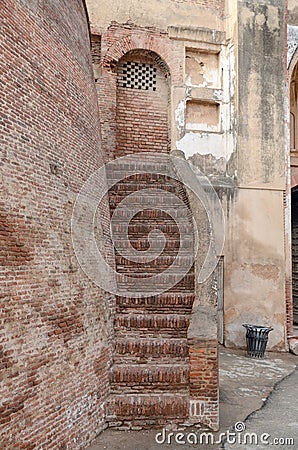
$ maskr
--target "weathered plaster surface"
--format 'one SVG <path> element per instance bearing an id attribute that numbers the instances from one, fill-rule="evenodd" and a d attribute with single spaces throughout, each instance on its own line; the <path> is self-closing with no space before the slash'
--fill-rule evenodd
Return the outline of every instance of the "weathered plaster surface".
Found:
<path id="1" fill-rule="evenodd" d="M 298 25 L 298 7 L 297 0 L 288 0 L 288 22 L 289 24 Z"/>
<path id="2" fill-rule="evenodd" d="M 175 125 L 179 130 L 179 139 L 176 140 L 176 148 L 184 152 L 185 156 L 189 158 L 197 155 L 206 156 L 208 160 L 210 155 L 216 159 L 225 158 L 227 163 L 235 150 L 235 135 L 236 131 L 235 126 L 234 107 L 235 83 L 236 79 L 235 66 L 234 46 L 230 42 L 228 46 L 222 45 L 218 48 L 219 54 L 215 55 L 211 53 L 212 58 L 206 57 L 205 53 L 200 54 L 199 62 L 203 65 L 202 83 L 193 85 L 192 82 L 199 82 L 198 78 L 191 78 L 191 69 L 195 68 L 190 66 L 186 72 L 186 88 L 185 97 L 179 103 L 175 110 Z M 194 122 L 193 117 L 188 118 L 186 113 L 187 105 L 186 99 L 191 102 L 201 101 L 209 107 L 210 115 L 206 106 L 204 111 L 205 123 L 200 120 Z M 203 172 L 211 176 L 213 168 L 209 167 L 208 172 Z M 215 121 L 215 105 L 217 105 L 217 124 Z M 216 63 L 218 65 L 216 77 L 214 72 Z M 208 69 L 208 64 L 212 66 Z M 202 166 L 198 167 L 202 170 Z"/>
<path id="3" fill-rule="evenodd" d="M 191 131 L 186 133 L 182 139 L 177 142 L 177 148 L 185 153 L 186 157 L 188 158 L 196 154 L 204 155 L 208 155 L 210 154 L 217 158 L 224 156 L 229 158 L 230 154 L 226 155 L 222 154 L 225 147 L 225 136 L 222 134 L 214 134 L 203 132 L 198 132 L 196 133 Z"/>
<path id="4" fill-rule="evenodd" d="M 285 254 L 284 241 L 284 192 L 286 185 L 285 162 L 284 89 L 284 3 L 277 0 L 266 2 L 256 2 L 249 0 L 238 1 L 239 12 L 238 16 L 237 91 L 237 102 L 234 116 L 237 122 L 237 152 L 231 156 L 238 186 L 237 195 L 230 199 L 225 250 L 224 296 L 225 310 L 225 343 L 229 346 L 245 346 L 245 334 L 242 323 L 256 323 L 273 326 L 274 330 L 269 336 L 268 349 L 286 350 Z"/>
<path id="5" fill-rule="evenodd" d="M 106 28 L 114 19 L 121 23 L 125 23 L 129 21 L 145 27 L 157 27 L 165 30 L 170 25 L 184 27 L 182 26 L 204 27 L 214 29 L 223 29 L 223 22 L 218 13 L 196 4 L 176 2 L 169 0 L 154 0 L 148 1 L 132 0 L 128 1 L 118 0 L 111 1 L 107 0 L 87 0 L 86 2 L 92 27 L 101 28 Z"/>
<path id="6" fill-rule="evenodd" d="M 180 100 L 176 109 L 175 110 L 175 123 L 178 131 L 180 135 L 184 132 L 185 126 L 185 117 L 186 101 L 187 100 L 184 99 Z"/>
<path id="7" fill-rule="evenodd" d="M 276 0 L 258 3 L 249 0 L 239 2 L 239 38 L 238 42 L 239 72 L 238 84 L 239 104 L 238 129 L 239 133 L 238 144 L 238 181 L 241 186 L 270 186 L 270 188 L 285 189 L 285 171 L 284 142 L 285 138 L 283 92 L 284 78 L 284 3 Z"/>
<path id="8" fill-rule="evenodd" d="M 186 49 L 186 84 L 192 86 L 196 85 L 200 87 L 215 87 L 220 88 L 220 80 L 218 68 L 218 54 L 203 52 L 197 49 L 188 48 L 190 49 Z"/>
<path id="9" fill-rule="evenodd" d="M 194 338 L 209 339 L 213 339 L 217 332 L 216 327 L 217 319 L 217 315 L 216 308 L 211 308 L 208 306 L 199 305 L 194 307 L 192 313 L 192 317 L 190 325 L 188 329 L 188 338 L 190 339 Z"/>
<path id="10" fill-rule="evenodd" d="M 298 25 L 288 25 L 288 43 L 287 62 L 287 66 L 289 67 L 293 57 L 298 48 Z"/>
<path id="11" fill-rule="evenodd" d="M 270 335 L 268 348 L 285 349 L 285 317 L 284 252 L 283 229 L 283 192 L 248 189 L 240 189 L 229 220 L 228 233 L 225 252 L 226 256 L 225 275 L 226 341 L 227 345 L 238 346 L 245 346 L 244 334 L 242 327 L 242 323 L 256 323 L 275 328 Z"/>

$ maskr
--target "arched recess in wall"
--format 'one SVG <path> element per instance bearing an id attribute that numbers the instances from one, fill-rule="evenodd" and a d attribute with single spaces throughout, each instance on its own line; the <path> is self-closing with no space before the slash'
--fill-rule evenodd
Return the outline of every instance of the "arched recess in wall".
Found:
<path id="1" fill-rule="evenodd" d="M 165 153 L 170 150 L 170 76 L 169 69 L 165 62 L 154 52 L 146 50 L 132 50 L 124 55 L 119 61 L 117 65 L 116 117 L 116 157 L 123 156 L 131 153 L 144 152 Z"/>

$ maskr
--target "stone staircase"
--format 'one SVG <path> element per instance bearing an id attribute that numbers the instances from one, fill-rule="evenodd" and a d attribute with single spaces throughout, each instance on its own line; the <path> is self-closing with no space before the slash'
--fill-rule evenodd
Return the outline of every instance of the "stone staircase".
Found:
<path id="1" fill-rule="evenodd" d="M 182 185 L 177 181 L 169 177 L 151 173 L 128 176 L 116 184 L 109 191 L 111 218 L 118 209 L 122 201 L 130 194 L 134 194 L 133 205 L 139 211 L 132 219 L 129 209 L 123 208 L 112 223 L 112 230 L 115 246 L 115 261 L 116 269 L 119 274 L 118 285 L 120 291 L 116 298 L 116 312 L 114 322 L 114 358 L 111 373 L 111 394 L 107 409 L 107 419 L 112 427 L 137 427 L 156 426 L 169 422 L 181 422 L 189 416 L 189 355 L 187 337 L 187 330 L 194 297 L 193 234 L 190 210 L 188 213 L 188 221 L 183 221 L 178 228 L 176 223 L 188 207 L 188 200 Z M 178 268 L 188 269 L 182 277 L 175 269 L 173 273 L 162 275 L 151 283 L 150 279 L 170 267 L 176 259 Z M 164 211 L 169 192 L 178 198 L 177 204 L 171 200 L 171 216 Z M 148 194 L 145 202 L 140 189 L 153 189 L 162 190 L 166 195 L 154 195 L 154 191 Z M 149 245 L 148 236 L 157 227 L 164 235 L 157 235 Z M 146 250 L 146 255 L 136 261 L 130 256 L 135 253 L 130 246 L 140 254 Z M 156 257 L 149 259 L 152 254 L 163 244 L 165 249 Z M 140 285 L 140 293 L 128 293 Z M 116 175 L 112 172 L 107 174 L 109 180 Z M 180 248 L 182 232 L 184 246 Z M 166 282 L 167 290 L 162 290 Z M 125 239 L 125 230 L 129 237 Z M 128 278 L 121 279 L 121 274 Z M 152 290 L 159 293 L 152 295 Z M 181 208 L 181 200 L 185 206 Z M 125 226 L 127 220 L 129 225 Z"/>

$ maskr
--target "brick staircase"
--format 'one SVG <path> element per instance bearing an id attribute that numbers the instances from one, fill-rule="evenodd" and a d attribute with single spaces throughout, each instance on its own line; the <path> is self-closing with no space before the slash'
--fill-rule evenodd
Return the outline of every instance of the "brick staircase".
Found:
<path id="1" fill-rule="evenodd" d="M 137 427 L 156 426 L 169 422 L 181 422 L 189 416 L 189 353 L 187 339 L 187 330 L 194 297 L 193 234 L 190 211 L 188 211 L 188 221 L 183 221 L 178 230 L 176 222 L 185 212 L 188 207 L 186 194 L 181 184 L 172 178 L 152 173 L 131 176 L 120 181 L 109 191 L 111 218 L 127 195 L 136 193 L 133 202 L 134 208 L 142 210 L 131 219 L 129 210 L 123 208 L 112 225 L 112 230 L 115 246 L 116 269 L 119 274 L 118 285 L 121 295 L 116 295 L 116 312 L 114 322 L 114 358 L 111 374 L 111 394 L 107 409 L 107 419 L 111 426 L 121 427 L 126 426 Z M 158 234 L 149 247 L 148 238 L 149 232 L 157 228 L 165 235 L 164 248 L 161 254 L 151 260 L 147 257 L 162 245 L 162 236 Z M 151 284 L 150 278 L 169 268 L 178 257 L 178 268 L 188 269 L 184 276 L 176 272 L 163 275 Z M 178 198 L 177 205 L 171 201 L 171 217 L 164 210 L 169 192 Z M 155 195 L 154 191 L 148 194 L 145 202 L 139 190 L 152 188 L 164 191 L 165 195 Z M 146 251 L 146 258 L 132 261 L 130 244 L 138 253 Z M 141 285 L 140 294 L 130 295 L 127 291 Z M 116 175 L 111 172 L 106 175 L 110 181 Z M 181 241 L 180 232 L 184 234 L 183 245 L 180 249 Z M 162 287 L 166 281 L 168 289 L 164 292 Z M 124 222 L 130 218 L 127 230 Z M 152 290 L 158 290 L 158 294 L 152 296 Z M 125 229 L 130 240 L 125 239 Z M 120 275 L 125 275 L 127 279 L 122 279 Z M 184 205 L 182 209 L 181 199 Z"/>

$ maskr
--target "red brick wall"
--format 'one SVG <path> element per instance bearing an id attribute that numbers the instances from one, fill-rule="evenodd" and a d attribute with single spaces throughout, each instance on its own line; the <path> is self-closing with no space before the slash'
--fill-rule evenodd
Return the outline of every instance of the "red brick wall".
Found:
<path id="1" fill-rule="evenodd" d="M 83 2 L 79 0 L 50 0 L 43 2 L 16 0 L 5 0 L 2 4 L 1 13 L 3 21 L 1 52 L 3 56 L 1 61 L 3 113 L 1 140 L 1 168 L 3 185 L 0 220 L 1 259 L 1 332 L 0 365 L 2 380 L 0 415 L 1 448 L 27 448 L 75 449 L 85 447 L 103 427 L 105 401 L 108 394 L 108 369 L 110 358 L 110 333 L 108 300 L 100 289 L 88 279 L 79 266 L 72 248 L 70 229 L 70 221 L 75 198 L 83 182 L 102 163 L 99 148 L 98 110 L 91 66 L 89 35 Z M 102 226 L 106 233 L 109 226 L 107 204 L 101 207 Z"/>
<path id="2" fill-rule="evenodd" d="M 217 341 L 215 340 L 207 341 L 209 340 L 190 340 L 189 344 L 190 346 L 189 352 L 190 360 L 190 395 L 192 400 L 191 404 L 191 408 L 195 409 L 190 413 L 196 416 L 198 420 L 208 425 L 212 428 L 217 428 L 218 424 L 218 362 Z"/>

